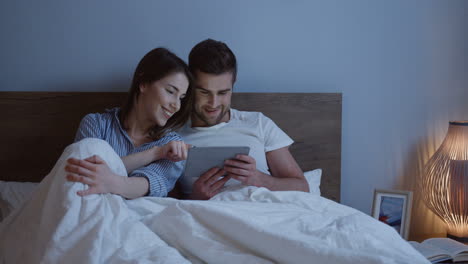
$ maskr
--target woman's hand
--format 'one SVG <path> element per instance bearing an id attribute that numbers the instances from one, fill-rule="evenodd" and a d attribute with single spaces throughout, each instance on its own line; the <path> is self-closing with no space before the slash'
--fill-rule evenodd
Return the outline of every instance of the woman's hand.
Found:
<path id="1" fill-rule="evenodd" d="M 90 187 L 86 190 L 76 192 L 80 196 L 84 196 L 92 194 L 109 193 L 116 193 L 117 187 L 119 183 L 124 177 L 123 177 L 112 172 L 106 163 L 99 156 L 95 155 L 83 160 L 72 158 L 68 159 L 64 170 L 68 173 L 66 177 L 68 181 L 76 182 L 80 182 L 88 185 Z"/>
<path id="2" fill-rule="evenodd" d="M 156 156 L 156 160 L 161 159 L 166 159 L 175 162 L 188 159 L 187 158 L 188 153 L 188 149 L 192 146 L 181 141 L 172 141 L 160 147 L 157 147 Z"/>

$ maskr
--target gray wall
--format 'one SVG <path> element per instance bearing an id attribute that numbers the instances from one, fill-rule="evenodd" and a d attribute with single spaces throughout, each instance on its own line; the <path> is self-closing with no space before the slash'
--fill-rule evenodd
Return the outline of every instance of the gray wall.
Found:
<path id="1" fill-rule="evenodd" d="M 468 1 L 363 1 L 313 1 L 245 0 L 239 1 L 191 0 L 159 1 L 142 0 L 66 1 L 59 0 L 37 1 L 15 0 L 0 3 L 0 89 L 6 91 L 125 91 L 129 86 L 132 73 L 139 59 L 148 51 L 157 46 L 166 46 L 185 59 L 194 44 L 209 37 L 227 42 L 237 55 L 239 62 L 239 75 L 235 90 L 243 92 L 343 92 L 342 185 L 342 202 L 367 213 L 371 210 L 373 188 L 402 189 L 415 189 L 415 174 L 441 142 L 445 134 L 449 120 L 468 119 L 467 39 L 468 23 Z M 421 216 L 425 206 L 416 205 L 413 217 L 419 223 L 431 215 Z M 431 226 L 420 232 L 434 231 Z"/>

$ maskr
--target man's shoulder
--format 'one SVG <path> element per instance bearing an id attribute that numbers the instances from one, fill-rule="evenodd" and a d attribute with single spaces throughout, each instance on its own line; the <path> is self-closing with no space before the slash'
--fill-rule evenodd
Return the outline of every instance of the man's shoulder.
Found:
<path id="1" fill-rule="evenodd" d="M 232 110 L 232 119 L 242 123 L 253 124 L 263 127 L 268 127 L 274 124 L 273 120 L 271 119 L 261 112 L 249 111 L 241 111 L 233 109 Z"/>
<path id="2" fill-rule="evenodd" d="M 263 113 L 254 111 L 242 111 L 234 109 L 231 109 L 232 118 L 244 121 L 248 121 L 259 120 L 265 117 L 265 116 Z"/>
<path id="3" fill-rule="evenodd" d="M 175 133 L 182 137 L 184 137 L 186 135 L 191 133 L 192 132 L 191 129 L 191 124 L 190 120 L 187 122 L 181 127 L 175 131 L 173 132 Z"/>

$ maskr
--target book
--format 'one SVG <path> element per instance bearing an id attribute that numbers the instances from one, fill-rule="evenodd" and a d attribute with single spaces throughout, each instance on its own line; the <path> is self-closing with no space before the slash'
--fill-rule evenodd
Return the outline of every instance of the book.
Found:
<path id="1" fill-rule="evenodd" d="M 454 262 L 464 261 L 468 261 L 468 245 L 459 242 L 449 238 L 431 238 L 427 239 L 420 243 L 413 241 L 409 241 L 410 244 L 425 257 L 432 263 L 436 263 L 448 260 L 452 260 Z"/>

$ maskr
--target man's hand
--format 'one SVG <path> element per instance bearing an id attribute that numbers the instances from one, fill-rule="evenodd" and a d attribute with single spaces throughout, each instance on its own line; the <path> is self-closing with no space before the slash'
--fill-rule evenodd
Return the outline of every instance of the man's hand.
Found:
<path id="1" fill-rule="evenodd" d="M 237 180 L 248 186 L 264 187 L 269 188 L 271 176 L 263 173 L 256 169 L 256 163 L 255 159 L 247 155 L 236 155 L 236 159 L 226 160 L 224 169 L 228 174 L 228 175 Z"/>
<path id="2" fill-rule="evenodd" d="M 112 172 L 105 162 L 99 156 L 95 155 L 83 160 L 72 158 L 68 159 L 64 170 L 68 173 L 66 177 L 68 181 L 79 182 L 89 185 L 87 190 L 76 192 L 80 196 L 84 196 L 92 194 L 109 193 L 113 193 L 119 180 L 124 178 Z"/>
<path id="3" fill-rule="evenodd" d="M 187 159 L 188 151 L 188 149 L 192 146 L 181 141 L 172 141 L 160 147 L 157 147 L 156 158 L 156 160 L 162 159 L 166 159 L 171 161 L 176 162 Z"/>
<path id="4" fill-rule="evenodd" d="M 216 167 L 209 170 L 199 177 L 194 183 L 193 187 L 193 191 L 190 198 L 194 200 L 207 200 L 214 196 L 214 195 L 218 194 L 224 185 L 230 178 L 229 176 L 222 177 L 226 172 L 222 169 Z"/>

